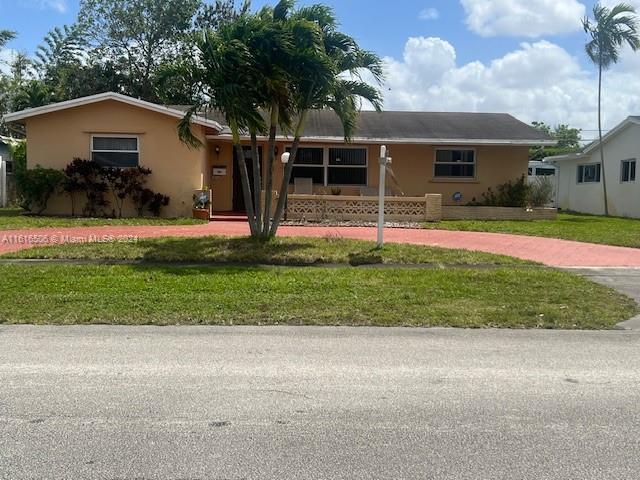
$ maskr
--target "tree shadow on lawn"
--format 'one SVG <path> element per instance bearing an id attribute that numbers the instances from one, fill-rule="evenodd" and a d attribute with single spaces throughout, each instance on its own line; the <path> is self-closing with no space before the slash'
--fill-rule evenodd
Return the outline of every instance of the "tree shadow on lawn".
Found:
<path id="1" fill-rule="evenodd" d="M 300 266 L 330 263 L 348 263 L 355 265 L 383 263 L 382 257 L 375 248 L 355 248 L 351 245 L 346 249 L 341 250 L 339 246 L 332 245 L 331 240 L 323 240 L 283 239 L 259 240 L 248 237 L 240 238 L 203 237 L 201 238 L 170 238 L 159 240 L 141 240 L 136 244 L 142 253 L 141 260 L 148 263 L 175 262 L 214 264 L 267 265 L 281 265 Z"/>

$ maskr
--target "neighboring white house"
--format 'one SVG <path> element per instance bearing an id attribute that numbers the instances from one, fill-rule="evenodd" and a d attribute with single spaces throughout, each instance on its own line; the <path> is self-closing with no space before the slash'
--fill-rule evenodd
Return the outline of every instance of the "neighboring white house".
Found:
<path id="1" fill-rule="evenodd" d="M 603 137 L 607 188 L 610 215 L 617 216 L 640 218 L 640 183 L 637 179 L 637 164 L 640 157 L 640 116 L 629 117 Z M 594 142 L 585 148 L 582 152 L 545 158 L 545 162 L 551 163 L 557 167 L 556 175 L 558 187 L 558 207 L 564 210 L 600 215 L 604 214 L 603 181 L 599 142 Z"/>

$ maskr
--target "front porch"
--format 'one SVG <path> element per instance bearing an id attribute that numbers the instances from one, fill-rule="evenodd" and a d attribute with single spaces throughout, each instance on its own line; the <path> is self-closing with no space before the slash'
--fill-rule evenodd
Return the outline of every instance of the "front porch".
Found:
<path id="1" fill-rule="evenodd" d="M 324 195 L 318 195 L 290 194 L 287 200 L 287 219 L 315 222 L 331 221 L 376 221 L 378 217 L 379 198 L 372 196 Z M 428 194 L 423 197 L 409 197 L 389 196 L 385 197 L 385 218 L 390 221 L 405 222 L 440 221 L 442 209 L 442 196 L 438 194 Z"/>

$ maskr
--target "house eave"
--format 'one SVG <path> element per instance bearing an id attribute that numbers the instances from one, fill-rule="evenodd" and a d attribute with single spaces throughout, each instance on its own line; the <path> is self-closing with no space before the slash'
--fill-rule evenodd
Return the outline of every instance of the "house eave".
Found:
<path id="1" fill-rule="evenodd" d="M 640 121 L 632 117 L 628 117 L 615 127 L 605 135 L 604 135 L 602 139 L 602 143 L 605 144 L 612 138 L 632 124 L 640 125 Z M 588 154 L 596 150 L 600 146 L 600 142 L 597 139 L 596 141 L 587 146 L 583 151 L 584 154 Z"/>
<path id="2" fill-rule="evenodd" d="M 554 163 L 558 161 L 573 160 L 582 158 L 587 154 L 579 152 L 577 153 L 573 153 L 562 155 L 560 155 L 545 157 L 542 161 L 546 163 Z"/>
<path id="3" fill-rule="evenodd" d="M 24 110 L 7 114 L 2 117 L 3 121 L 7 123 L 18 123 L 32 117 L 105 101 L 112 100 L 138 107 L 177 118 L 184 118 L 185 112 L 160 105 L 113 92 L 103 93 L 79 98 Z M 215 121 L 199 116 L 192 117 L 192 123 L 212 128 L 220 132 L 223 131 L 222 125 Z"/>
<path id="4" fill-rule="evenodd" d="M 492 146 L 524 146 L 528 147 L 539 146 L 555 146 L 557 142 L 553 140 L 521 140 L 499 139 L 453 139 L 431 138 L 397 138 L 353 137 L 350 142 L 354 144 L 388 144 L 425 145 L 466 145 L 471 146 L 475 145 Z M 344 137 L 326 136 L 303 136 L 304 143 L 332 143 L 341 144 L 345 143 Z M 207 140 L 233 140 L 232 135 L 223 134 L 221 135 L 207 135 Z M 292 142 L 292 137 L 279 135 L 275 139 L 280 142 Z M 250 136 L 244 135 L 239 138 L 244 141 L 250 140 Z M 257 140 L 264 141 L 268 140 L 267 136 L 259 136 Z"/>

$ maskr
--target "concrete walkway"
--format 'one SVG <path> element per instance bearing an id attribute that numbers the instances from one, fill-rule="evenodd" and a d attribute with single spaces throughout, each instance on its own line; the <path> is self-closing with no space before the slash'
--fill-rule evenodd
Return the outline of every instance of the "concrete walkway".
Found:
<path id="1" fill-rule="evenodd" d="M 493 233 L 390 228 L 386 230 L 386 241 L 393 243 L 403 243 L 461 249 L 506 255 L 557 267 L 640 267 L 640 249 L 591 244 L 557 239 Z M 221 221 L 198 225 L 146 226 L 112 226 L 65 228 L 52 228 L 6 231 L 0 232 L 0 255 L 32 247 L 74 242 L 101 241 L 111 241 L 129 236 L 141 238 L 163 237 L 243 236 L 248 234 L 248 225 L 242 222 Z M 366 240 L 376 240 L 376 228 L 366 227 L 283 226 L 279 231 L 280 236 L 332 237 Z"/>
<path id="2" fill-rule="evenodd" d="M 621 293 L 630 297 L 640 304 L 640 269 L 636 268 L 568 268 L 566 270 L 579 274 L 588 278 L 593 281 L 614 289 Z M 640 315 L 617 325 L 626 330 L 640 330 Z"/>

